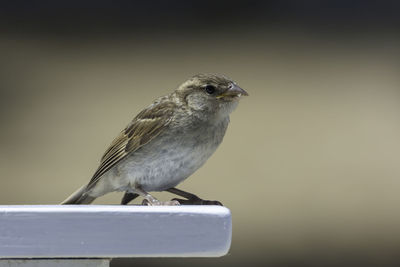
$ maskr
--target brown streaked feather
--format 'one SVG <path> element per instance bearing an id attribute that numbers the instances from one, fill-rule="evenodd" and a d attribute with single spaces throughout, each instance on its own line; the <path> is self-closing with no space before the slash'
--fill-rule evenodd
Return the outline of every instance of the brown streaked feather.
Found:
<path id="1" fill-rule="evenodd" d="M 88 189 L 96 184 L 103 174 L 112 168 L 129 154 L 134 152 L 157 136 L 167 127 L 171 120 L 175 104 L 171 101 L 165 101 L 166 99 L 163 101 L 157 101 L 153 104 L 139 113 L 123 131 L 114 140 L 106 151 L 101 159 L 100 165 L 94 174 L 87 187 Z"/>

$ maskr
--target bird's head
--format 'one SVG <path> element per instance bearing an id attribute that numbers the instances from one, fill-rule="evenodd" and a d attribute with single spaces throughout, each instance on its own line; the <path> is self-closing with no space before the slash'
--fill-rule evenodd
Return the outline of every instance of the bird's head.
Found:
<path id="1" fill-rule="evenodd" d="M 225 76 L 212 74 L 199 74 L 192 77 L 177 88 L 176 93 L 187 105 L 190 110 L 197 113 L 202 114 L 205 118 L 210 116 L 223 117 L 229 116 L 230 113 L 234 110 L 238 103 L 238 101 L 242 96 L 246 96 L 249 94 L 241 88 L 233 81 Z"/>

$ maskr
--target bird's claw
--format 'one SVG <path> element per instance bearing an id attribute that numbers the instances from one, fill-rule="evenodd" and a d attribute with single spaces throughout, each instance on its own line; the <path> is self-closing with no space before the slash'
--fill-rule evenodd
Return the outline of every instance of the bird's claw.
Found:
<path id="1" fill-rule="evenodd" d="M 150 202 L 149 200 L 145 199 L 142 201 L 142 205 L 149 206 L 175 206 L 180 205 L 180 202 L 175 200 L 167 201 L 164 202 L 157 200 Z"/>
<path id="2" fill-rule="evenodd" d="M 175 198 L 171 200 L 173 201 L 177 201 L 181 204 L 179 205 L 215 205 L 222 206 L 224 205 L 220 202 L 215 200 L 204 200 L 200 198 L 196 198 L 184 199 Z"/>

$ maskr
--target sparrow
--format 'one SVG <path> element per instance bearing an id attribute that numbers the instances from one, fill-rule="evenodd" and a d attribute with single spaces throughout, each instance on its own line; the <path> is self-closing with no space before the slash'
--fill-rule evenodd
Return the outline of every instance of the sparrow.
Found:
<path id="1" fill-rule="evenodd" d="M 223 205 L 217 201 L 204 200 L 191 193 L 177 189 L 176 186 L 200 168 L 215 151 L 222 141 L 230 120 L 229 116 L 238 104 L 240 97 L 249 95 L 233 81 L 223 75 L 207 74 L 199 74 L 192 77 L 179 86 L 171 93 L 157 99 L 150 105 L 141 111 L 114 140 L 101 158 L 100 164 L 88 184 L 81 187 L 60 204 L 89 204 L 99 197 L 114 191 L 126 192 L 120 204 L 127 204 L 136 197 L 141 196 L 145 205 L 173 205 L 186 204 Z M 167 191 L 185 198 L 162 202 L 149 193 L 155 191 Z"/>

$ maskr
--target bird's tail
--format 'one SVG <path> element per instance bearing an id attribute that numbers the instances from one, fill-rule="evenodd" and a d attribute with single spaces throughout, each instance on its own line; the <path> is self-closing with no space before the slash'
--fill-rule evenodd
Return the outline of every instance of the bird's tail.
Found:
<path id="1" fill-rule="evenodd" d="M 92 197 L 87 194 L 86 193 L 86 185 L 85 185 L 81 187 L 68 197 L 68 198 L 59 204 L 63 205 L 82 204 L 89 204 L 95 200 L 95 197 Z"/>

